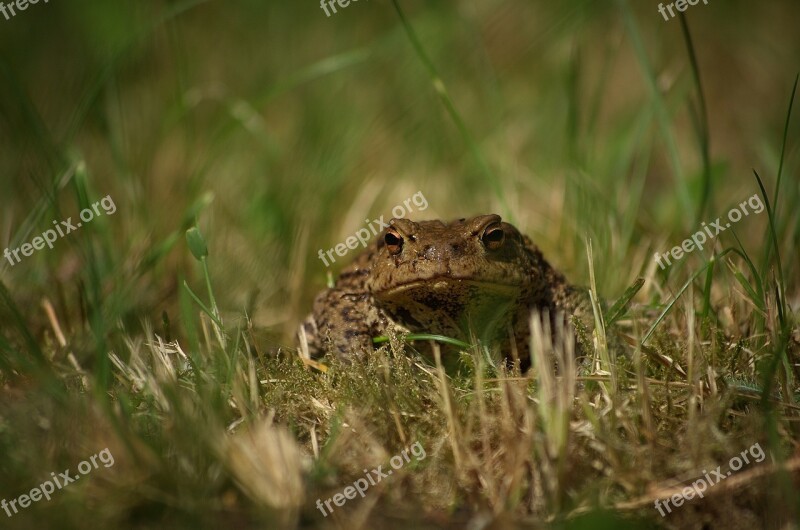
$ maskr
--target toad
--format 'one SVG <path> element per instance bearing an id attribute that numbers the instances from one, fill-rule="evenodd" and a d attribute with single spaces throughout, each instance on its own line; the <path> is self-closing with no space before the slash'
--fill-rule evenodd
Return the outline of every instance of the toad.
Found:
<path id="1" fill-rule="evenodd" d="M 466 341 L 477 338 L 483 343 L 498 344 L 507 359 L 517 355 L 525 362 L 528 355 L 530 313 L 535 309 L 548 311 L 552 318 L 557 314 L 576 316 L 587 326 L 591 326 L 591 308 L 586 290 L 571 286 L 546 260 L 531 240 L 497 215 L 489 214 L 447 223 L 438 220 L 414 222 L 407 219 L 392 219 L 382 234 L 340 274 L 334 285 L 317 295 L 312 312 L 298 330 L 300 341 L 313 359 L 331 352 L 343 359 L 352 360 L 373 351 L 373 337 L 384 335 L 392 328 L 404 332 L 435 334 Z"/>

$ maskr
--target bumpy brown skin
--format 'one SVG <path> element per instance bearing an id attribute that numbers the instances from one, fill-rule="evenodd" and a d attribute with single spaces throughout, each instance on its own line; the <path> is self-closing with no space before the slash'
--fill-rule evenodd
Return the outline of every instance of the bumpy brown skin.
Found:
<path id="1" fill-rule="evenodd" d="M 386 333 L 391 328 L 418 333 L 432 333 L 468 341 L 473 336 L 488 342 L 497 342 L 509 358 L 514 344 L 523 362 L 527 357 L 529 339 L 528 322 L 531 309 L 547 309 L 553 316 L 559 311 L 580 316 L 587 315 L 588 301 L 584 290 L 570 286 L 561 274 L 550 266 L 536 247 L 511 224 L 503 223 L 499 215 L 489 214 L 446 224 L 440 221 L 413 222 L 406 219 L 391 219 L 389 227 L 349 266 L 342 271 L 333 288 L 327 289 L 317 296 L 313 309 L 300 330 L 300 343 L 307 342 L 310 355 L 316 358 L 330 351 L 345 359 L 354 359 L 373 350 L 372 338 Z"/>

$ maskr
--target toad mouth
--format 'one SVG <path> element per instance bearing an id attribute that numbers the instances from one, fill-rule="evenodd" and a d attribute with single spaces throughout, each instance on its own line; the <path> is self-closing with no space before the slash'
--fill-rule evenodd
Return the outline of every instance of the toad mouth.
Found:
<path id="1" fill-rule="evenodd" d="M 393 296 L 409 292 L 426 290 L 436 292 L 444 292 L 462 286 L 476 289 L 481 292 L 500 294 L 501 295 L 518 293 L 520 289 L 519 285 L 514 284 L 480 280 L 455 278 L 447 276 L 441 276 L 422 280 L 416 280 L 398 285 L 378 291 L 374 294 L 386 296 Z"/>

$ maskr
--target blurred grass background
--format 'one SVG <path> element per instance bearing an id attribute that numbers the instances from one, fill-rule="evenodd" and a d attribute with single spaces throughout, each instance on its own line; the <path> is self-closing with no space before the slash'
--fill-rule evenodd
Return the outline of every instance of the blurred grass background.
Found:
<path id="1" fill-rule="evenodd" d="M 166 341 L 179 339 L 190 357 L 199 350 L 204 329 L 181 304 L 183 279 L 201 293 L 204 279 L 184 242 L 183 232 L 197 221 L 209 243 L 211 280 L 225 323 L 247 330 L 258 355 L 293 346 L 293 331 L 327 278 L 316 250 L 330 248 L 420 190 L 430 206 L 412 219 L 456 218 L 495 211 L 519 226 L 575 284 L 589 284 L 584 238 L 593 240 L 598 292 L 614 300 L 640 275 L 649 279 L 636 301 L 654 305 L 665 302 L 710 254 L 697 252 L 663 273 L 656 270 L 652 252 L 664 252 L 759 190 L 751 170 L 755 167 L 773 197 L 788 106 L 800 55 L 800 5 L 790 0 L 762 4 L 714 0 L 686 10 L 707 112 L 710 158 L 704 167 L 701 105 L 680 20 L 663 21 L 655 2 L 490 0 L 485 2 L 402 2 L 402 7 L 465 127 L 466 137 L 450 116 L 390 1 L 360 0 L 328 18 L 315 2 L 116 1 L 80 0 L 34 4 L 0 26 L 0 247 L 19 247 L 60 219 L 75 218 L 84 198 L 113 197 L 118 212 L 98 219 L 14 266 L 2 260 L 0 278 L 9 291 L 2 319 L 6 357 L 0 427 L 8 454 L 0 467 L 7 499 L 55 469 L 54 460 L 70 466 L 97 450 L 76 451 L 99 408 L 119 406 L 101 399 L 113 382 L 112 365 L 103 352 L 114 351 L 127 362 L 155 333 Z M 798 119 L 790 120 L 779 203 L 773 205 L 789 305 L 798 310 Z M 53 387 L 47 374 L 14 379 L 28 355 L 55 360 L 60 381 L 74 368 L 66 353 L 95 378 L 93 401 L 70 397 L 69 419 L 35 400 L 25 407 L 27 393 Z M 766 215 L 744 217 L 734 231 L 765 277 L 772 269 Z M 732 328 L 755 305 L 742 302 L 716 320 Z M 728 302 L 739 287 L 726 275 L 713 300 Z M 41 300 L 51 303 L 68 344 L 61 344 Z M 741 336 L 765 331 L 763 326 L 739 325 Z M 48 454 L 37 475 L 30 470 L 37 454 Z M 736 245 L 727 232 L 717 248 Z"/>
<path id="2" fill-rule="evenodd" d="M 4 238 L 9 241 L 33 210 L 39 213 L 37 228 L 76 211 L 64 176 L 74 159 L 86 160 L 90 182 L 100 196 L 111 194 L 121 205 L 109 228 L 114 236 L 114 265 L 136 267 L 153 246 L 168 239 L 202 195 L 213 192 L 214 203 L 203 219 L 218 261 L 213 273 L 225 286 L 223 307 L 251 309 L 258 324 L 273 325 L 298 318 L 326 275 L 315 250 L 331 246 L 419 190 L 430 202 L 427 218 L 451 218 L 492 211 L 509 217 L 576 279 L 587 277 L 582 239 L 586 233 L 609 254 L 597 266 L 603 294 L 618 293 L 649 261 L 650 248 L 668 249 L 696 229 L 702 167 L 688 107 L 696 98 L 678 18 L 665 22 L 650 4 L 568 2 L 558 5 L 491 1 L 479 7 L 434 2 L 406 7 L 466 126 L 485 157 L 492 177 L 482 173 L 446 112 L 389 4 L 355 3 L 327 19 L 319 6 L 212 2 L 87 4 L 35 6 L 2 25 L 6 97 L 2 98 Z M 757 191 L 750 169 L 759 168 L 769 183 L 776 175 L 782 130 L 800 39 L 792 31 L 796 6 L 790 2 L 755 8 L 737 2 L 694 7 L 690 13 L 709 117 L 714 193 L 706 221 Z M 174 269 L 186 253 L 173 252 L 127 303 L 156 317 L 174 285 Z M 39 253 L 14 270 L 14 280 L 31 292 L 52 290 L 52 279 L 74 242 L 63 241 L 58 252 Z M 637 51 L 623 20 L 632 16 L 644 48 Z M 651 73 L 660 93 L 651 94 L 644 69 Z M 749 221 L 738 230 L 762 230 Z M 797 161 L 789 156 L 787 174 Z"/>

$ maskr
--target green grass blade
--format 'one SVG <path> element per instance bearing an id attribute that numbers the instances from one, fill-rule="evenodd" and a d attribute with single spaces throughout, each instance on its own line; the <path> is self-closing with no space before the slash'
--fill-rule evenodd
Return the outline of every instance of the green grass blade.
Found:
<path id="1" fill-rule="evenodd" d="M 798 73 L 795 79 L 788 107 L 784 126 L 781 151 L 773 200 L 777 214 L 778 202 L 786 152 L 789 127 L 798 84 L 798 80 L 800 80 L 800 73 Z M 772 247 L 767 246 L 765 251 L 761 271 L 765 272 L 771 257 Z"/>
<path id="2" fill-rule="evenodd" d="M 624 315 L 625 311 L 633 297 L 637 294 L 644 284 L 645 280 L 640 276 L 632 285 L 628 287 L 621 297 L 616 301 L 608 311 L 606 311 L 604 319 L 607 326 L 611 326 L 615 322 Z"/>
<path id="3" fill-rule="evenodd" d="M 187 282 L 184 279 L 183 285 L 186 291 L 205 314 L 221 329 L 222 328 L 222 324 L 218 319 L 212 310 L 207 307 L 200 299 L 190 288 Z"/>
<path id="4" fill-rule="evenodd" d="M 671 128 L 671 124 L 665 103 L 658 87 L 657 80 L 648 59 L 645 45 L 643 41 L 636 22 L 627 0 L 616 0 L 622 13 L 625 26 L 631 39 L 631 44 L 641 68 L 650 93 L 661 133 L 664 141 L 677 188 L 678 199 L 684 211 L 692 211 L 691 197 L 681 163 L 681 158 L 677 146 L 677 142 Z"/>
<path id="5" fill-rule="evenodd" d="M 462 341 L 442 335 L 430 334 L 409 334 L 403 336 L 406 341 L 423 340 L 432 340 L 466 349 L 471 348 L 471 345 Z M 389 342 L 389 337 L 384 336 L 381 336 L 373 338 L 373 344 L 379 344 Z"/>
<path id="6" fill-rule="evenodd" d="M 505 198 L 505 194 L 499 181 L 490 168 L 477 143 L 467 128 L 460 114 L 455 107 L 450 97 L 445 84 L 432 61 L 428 56 L 413 28 L 400 7 L 397 0 L 391 0 L 394 6 L 403 27 L 417 55 L 428 72 L 433 87 L 459 131 L 478 167 L 492 188 L 503 210 L 503 217 L 513 222 L 510 208 Z"/>
<path id="7" fill-rule="evenodd" d="M 717 260 L 732 252 L 741 255 L 741 253 L 738 249 L 732 248 L 728 248 L 713 257 L 704 265 L 692 274 L 665 308 L 648 330 L 641 342 L 642 346 L 646 343 L 654 332 L 657 327 L 666 316 L 672 308 L 695 279 Z"/>
<path id="8" fill-rule="evenodd" d="M 776 187 L 774 193 L 773 202 L 777 213 L 778 203 L 778 199 L 785 159 L 787 139 L 793 106 L 797 90 L 798 82 L 800 79 L 800 73 L 798 73 L 795 78 L 785 121 L 782 141 L 782 145 L 779 166 L 776 181 Z"/>
<path id="9" fill-rule="evenodd" d="M 786 312 L 785 287 L 783 271 L 780 254 L 779 244 L 775 228 L 775 220 L 771 205 L 762 181 L 757 172 L 754 169 L 753 172 L 757 180 L 762 196 L 764 200 L 768 215 L 768 222 L 770 235 L 776 255 L 776 263 L 778 271 L 777 277 L 778 289 L 778 298 L 780 322 L 781 328 L 784 329 L 786 323 L 785 318 Z"/>
<path id="10" fill-rule="evenodd" d="M 698 208 L 696 224 L 701 223 L 711 197 L 711 185 L 710 138 L 708 124 L 708 112 L 699 70 L 695 49 L 685 14 L 681 12 L 679 18 L 683 35 L 689 56 L 692 73 L 696 88 L 699 105 L 699 109 L 696 113 L 693 121 L 700 144 L 700 152 L 703 166 L 702 173 L 702 190 L 700 202 Z"/>

